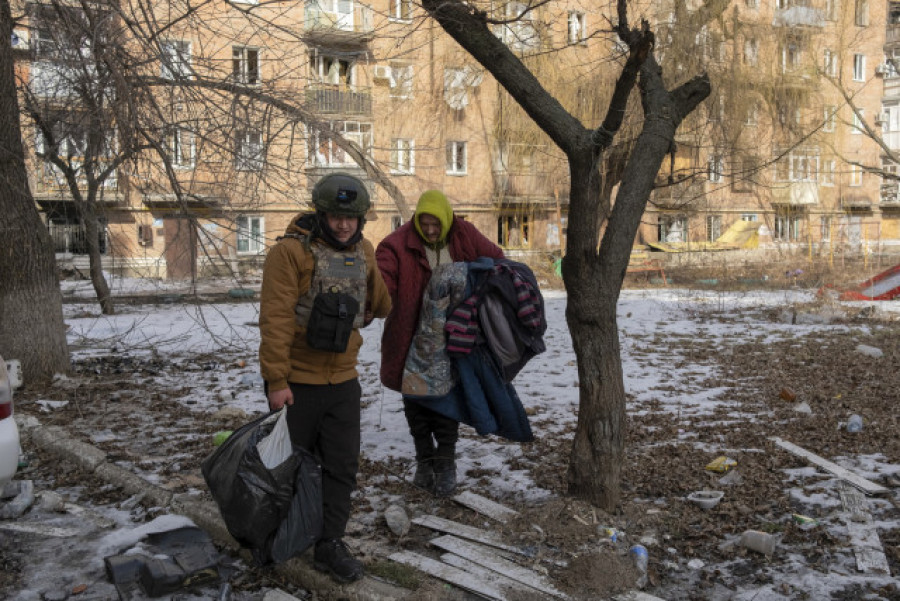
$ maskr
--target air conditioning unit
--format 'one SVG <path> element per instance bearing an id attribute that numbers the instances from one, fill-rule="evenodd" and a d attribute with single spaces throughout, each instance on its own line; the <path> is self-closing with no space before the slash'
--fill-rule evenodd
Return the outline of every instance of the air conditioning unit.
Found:
<path id="1" fill-rule="evenodd" d="M 14 28 L 11 35 L 11 46 L 13 50 L 30 50 L 30 34 L 28 30 L 23 28 Z"/>
<path id="2" fill-rule="evenodd" d="M 392 71 L 391 67 L 387 65 L 375 65 L 373 71 L 373 79 L 378 80 L 391 80 Z"/>
<path id="3" fill-rule="evenodd" d="M 888 67 L 886 64 L 882 63 L 876 66 L 874 71 L 875 75 L 879 77 L 883 77 L 888 71 Z"/>
<path id="4" fill-rule="evenodd" d="M 141 246 L 153 246 L 153 230 L 151 225 L 139 224 L 138 227 L 138 244 Z"/>
<path id="5" fill-rule="evenodd" d="M 889 113 L 887 112 L 882 112 L 877 115 L 877 116 L 875 120 L 875 124 L 877 125 L 881 125 L 888 122 L 889 120 Z"/>

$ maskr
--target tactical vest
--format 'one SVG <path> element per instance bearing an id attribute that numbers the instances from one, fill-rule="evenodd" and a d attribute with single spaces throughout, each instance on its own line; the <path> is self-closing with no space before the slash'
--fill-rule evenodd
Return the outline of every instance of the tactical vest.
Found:
<path id="1" fill-rule="evenodd" d="M 326 244 L 308 244 L 308 237 L 289 234 L 287 236 L 300 239 L 306 249 L 312 252 L 315 266 L 309 288 L 305 294 L 301 295 L 295 307 L 296 322 L 302 327 L 307 327 L 315 298 L 321 292 L 341 292 L 352 296 L 359 304 L 360 309 L 354 318 L 353 327 L 360 328 L 364 326 L 367 284 L 367 272 L 364 247 L 361 242 L 355 245 L 355 251 L 339 251 Z"/>

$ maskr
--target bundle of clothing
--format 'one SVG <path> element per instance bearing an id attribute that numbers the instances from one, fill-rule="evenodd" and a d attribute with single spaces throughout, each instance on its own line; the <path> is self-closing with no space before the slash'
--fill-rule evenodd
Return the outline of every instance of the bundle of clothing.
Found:
<path id="1" fill-rule="evenodd" d="M 472 262 L 458 262 L 440 266 L 435 269 L 425 291 L 418 325 L 404 367 L 402 391 L 405 396 L 457 421 L 470 425 L 481 435 L 493 434 L 518 442 L 531 442 L 533 437 L 527 415 L 511 382 L 530 359 L 545 350 L 543 335 L 547 328 L 543 300 L 533 273 L 526 264 L 506 259 L 482 258 Z"/>

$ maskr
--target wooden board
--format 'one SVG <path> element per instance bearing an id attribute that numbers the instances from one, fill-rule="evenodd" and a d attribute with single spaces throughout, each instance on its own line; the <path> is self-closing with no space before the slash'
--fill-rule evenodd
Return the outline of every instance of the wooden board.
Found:
<path id="1" fill-rule="evenodd" d="M 612 601 L 666 601 L 658 597 L 639 591 L 628 591 L 628 592 L 617 595 L 612 598 Z"/>
<path id="2" fill-rule="evenodd" d="M 520 514 L 516 511 L 506 507 L 492 500 L 466 490 L 461 493 L 453 497 L 452 500 L 494 520 L 504 523 Z"/>
<path id="3" fill-rule="evenodd" d="M 489 548 L 450 535 L 446 535 L 430 540 L 431 544 L 467 559 L 504 576 L 517 581 L 533 589 L 560 599 L 567 599 L 566 595 L 545 581 L 539 574 L 499 557 Z"/>
<path id="4" fill-rule="evenodd" d="M 868 480 L 836 464 L 822 458 L 792 443 L 783 440 L 778 437 L 772 437 L 771 440 L 775 442 L 780 447 L 796 455 L 804 458 L 828 472 L 843 480 L 867 494 L 886 494 L 890 491 L 882 486 Z"/>
<path id="5" fill-rule="evenodd" d="M 890 575 L 890 569 L 875 525 L 868 510 L 866 498 L 857 489 L 846 486 L 841 486 L 840 495 L 844 510 L 844 519 L 857 561 L 857 568 L 864 573 L 880 573 Z"/>
<path id="6" fill-rule="evenodd" d="M 463 570 L 471 574 L 480 581 L 488 583 L 505 592 L 534 593 L 535 591 L 527 586 L 482 566 L 474 562 L 453 553 L 446 553 L 441 556 L 441 561 L 447 564 Z"/>
<path id="7" fill-rule="evenodd" d="M 67 538 L 82 534 L 82 531 L 76 529 L 34 524 L 10 522 L 11 523 L 0 523 L 0 530 L 4 530 L 19 533 L 32 534 L 49 537 L 60 538 Z"/>
<path id="8" fill-rule="evenodd" d="M 422 555 L 408 551 L 402 551 L 390 554 L 389 559 L 396 562 L 411 566 L 439 579 L 443 580 L 465 590 L 491 600 L 505 601 L 506 597 L 498 588 L 490 584 L 478 581 L 473 575 L 460 569 Z"/>
<path id="9" fill-rule="evenodd" d="M 435 516 L 426 514 L 412 519 L 412 523 L 426 527 L 436 531 L 443 532 L 486 545 L 500 549 L 516 553 L 521 555 L 525 555 L 524 551 L 520 549 L 502 542 L 498 536 L 491 532 Z"/>

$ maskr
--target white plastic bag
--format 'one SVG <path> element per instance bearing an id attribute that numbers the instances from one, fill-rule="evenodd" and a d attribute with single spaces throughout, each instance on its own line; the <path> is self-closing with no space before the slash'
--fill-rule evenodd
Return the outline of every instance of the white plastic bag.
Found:
<path id="1" fill-rule="evenodd" d="M 283 407 L 280 411 L 277 421 L 269 434 L 263 438 L 257 443 L 257 447 L 261 460 L 266 468 L 271 470 L 277 467 L 292 456 L 293 450 L 286 418 L 287 411 L 287 407 Z"/>

